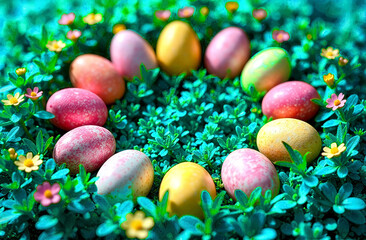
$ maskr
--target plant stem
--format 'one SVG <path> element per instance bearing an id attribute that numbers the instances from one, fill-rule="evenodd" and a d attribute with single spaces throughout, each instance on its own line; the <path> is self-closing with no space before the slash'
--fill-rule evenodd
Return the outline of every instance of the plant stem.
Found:
<path id="1" fill-rule="evenodd" d="M 34 142 L 35 142 L 35 140 L 28 130 L 23 120 L 18 121 L 20 122 L 20 124 L 28 137 Z"/>

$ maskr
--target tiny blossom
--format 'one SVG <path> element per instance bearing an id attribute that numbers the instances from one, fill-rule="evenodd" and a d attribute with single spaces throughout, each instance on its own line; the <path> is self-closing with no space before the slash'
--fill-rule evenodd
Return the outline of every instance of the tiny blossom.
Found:
<path id="1" fill-rule="evenodd" d="M 62 50 L 66 45 L 65 43 L 60 40 L 59 41 L 55 40 L 53 41 L 49 41 L 46 46 L 49 50 L 49 51 L 53 51 L 58 53 L 62 51 Z"/>
<path id="2" fill-rule="evenodd" d="M 74 13 L 70 13 L 68 14 L 64 14 L 60 17 L 62 18 L 57 22 L 61 25 L 70 25 L 74 22 L 75 18 L 75 14 Z"/>
<path id="3" fill-rule="evenodd" d="M 160 20 L 165 21 L 169 19 L 171 14 L 170 10 L 157 10 L 159 11 L 155 11 L 155 15 L 157 19 L 158 18 Z"/>
<path id="4" fill-rule="evenodd" d="M 323 79 L 326 84 L 330 87 L 332 87 L 334 84 L 334 75 L 330 73 L 326 74 L 328 75 L 323 75 Z"/>
<path id="5" fill-rule="evenodd" d="M 20 93 L 19 92 L 14 95 L 14 96 L 10 94 L 7 95 L 7 99 L 9 100 L 1 100 L 4 104 L 5 105 L 11 105 L 16 106 L 18 105 L 25 100 L 24 97 L 24 95 L 20 95 Z"/>
<path id="6" fill-rule="evenodd" d="M 274 30 L 272 34 L 272 38 L 279 43 L 281 43 L 289 40 L 290 38 L 290 37 L 289 33 L 283 30 Z"/>
<path id="7" fill-rule="evenodd" d="M 27 88 L 27 94 L 24 95 L 34 101 L 37 100 L 38 100 L 38 98 L 42 96 L 43 92 L 44 91 L 39 91 L 39 89 L 40 88 L 36 87 L 32 90 L 31 88 Z"/>
<path id="8" fill-rule="evenodd" d="M 125 230 L 126 232 L 126 236 L 129 238 L 133 238 L 144 239 L 148 236 L 148 232 L 154 225 L 154 221 L 152 217 L 145 217 L 145 213 L 141 211 L 137 211 L 135 214 L 129 213 L 126 216 L 126 221 L 125 221 L 121 224 L 121 228 Z"/>
<path id="9" fill-rule="evenodd" d="M 126 26 L 123 24 L 117 24 L 115 25 L 114 25 L 112 30 L 113 34 L 116 34 L 121 31 L 126 30 Z"/>
<path id="10" fill-rule="evenodd" d="M 261 9 L 254 9 L 252 12 L 253 17 L 257 20 L 260 21 L 264 20 L 267 16 L 267 11 L 265 9 L 259 8 Z"/>
<path id="11" fill-rule="evenodd" d="M 50 205 L 50 204 L 54 204 L 60 202 L 61 198 L 61 195 L 60 197 L 59 192 L 61 189 L 60 185 L 57 183 L 56 183 L 51 186 L 49 182 L 45 181 L 42 185 L 38 185 L 34 194 L 34 199 L 42 205 L 46 207 Z"/>
<path id="12" fill-rule="evenodd" d="M 321 52 L 321 56 L 322 56 L 328 59 L 334 59 L 339 56 L 339 49 L 333 49 L 333 47 L 329 47 L 326 49 L 322 48 Z"/>
<path id="13" fill-rule="evenodd" d="M 339 66 L 344 66 L 348 64 L 349 60 L 347 58 L 341 57 L 340 57 L 338 61 Z"/>
<path id="14" fill-rule="evenodd" d="M 14 161 L 14 163 L 17 167 L 18 165 L 18 170 L 24 171 L 28 173 L 32 171 L 35 171 L 39 169 L 39 165 L 41 165 L 43 161 L 41 160 L 39 155 L 35 155 L 34 158 L 32 152 L 28 152 L 26 156 L 20 155 L 19 157 L 19 161 Z"/>
<path id="15" fill-rule="evenodd" d="M 239 4 L 236 2 L 230 1 L 232 2 L 227 2 L 225 5 L 226 10 L 231 13 L 232 13 L 236 12 L 239 7 Z"/>
<path id="16" fill-rule="evenodd" d="M 314 37 L 310 34 L 306 34 L 308 35 L 306 36 L 308 40 L 310 40 Z"/>
<path id="17" fill-rule="evenodd" d="M 81 31 L 77 30 L 70 30 L 67 34 L 67 36 L 66 34 L 67 39 L 74 41 L 76 41 L 81 35 L 82 34 Z"/>
<path id="18" fill-rule="evenodd" d="M 204 16 L 207 16 L 208 15 L 210 10 L 209 9 L 209 8 L 205 6 L 200 9 L 200 13 Z"/>
<path id="19" fill-rule="evenodd" d="M 17 68 L 16 71 L 15 71 L 18 76 L 21 76 L 25 74 L 27 70 L 25 69 L 27 68 Z"/>
<path id="20" fill-rule="evenodd" d="M 345 144 L 343 143 L 338 146 L 337 147 L 337 143 L 332 143 L 331 146 L 331 148 L 327 147 L 324 147 L 323 150 L 322 156 L 325 156 L 330 159 L 333 157 L 336 157 L 342 155 L 340 154 L 346 150 Z"/>
<path id="21" fill-rule="evenodd" d="M 88 24 L 91 25 L 93 25 L 102 21 L 102 14 L 98 13 L 97 14 L 91 13 L 89 14 L 83 18 L 83 21 Z"/>
<path id="22" fill-rule="evenodd" d="M 343 92 L 342 94 L 341 92 L 338 97 L 336 94 L 332 94 L 330 99 L 328 99 L 325 101 L 329 104 L 325 107 L 330 108 L 332 108 L 333 112 L 334 111 L 339 108 L 341 108 L 345 105 L 346 101 L 347 100 L 343 100 L 344 96 Z"/>
<path id="23" fill-rule="evenodd" d="M 14 148 L 9 148 L 8 150 L 10 157 L 11 160 L 15 160 L 16 159 L 18 155 L 15 150 Z"/>
<path id="24" fill-rule="evenodd" d="M 178 16 L 181 18 L 188 18 L 192 16 L 194 12 L 194 8 L 192 7 L 185 7 L 178 10 Z"/>

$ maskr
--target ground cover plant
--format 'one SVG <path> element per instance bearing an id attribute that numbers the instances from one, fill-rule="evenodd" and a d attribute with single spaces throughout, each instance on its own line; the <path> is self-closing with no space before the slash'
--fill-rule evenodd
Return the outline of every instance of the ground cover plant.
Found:
<path id="1" fill-rule="evenodd" d="M 98 0 L 94 1 L 35 2 L 5 1 L 0 4 L 1 18 L 0 95 L 0 141 L 1 147 L 0 170 L 0 239 L 123 239 L 128 238 L 175 239 L 365 239 L 366 161 L 365 129 L 366 123 L 366 58 L 364 54 L 366 34 L 366 3 L 362 1 L 259 1 L 255 0 L 234 2 L 214 1 L 135 1 Z M 287 142 L 280 142 L 292 160 L 273 163 L 279 179 L 278 193 L 272 189 L 265 191 L 259 186 L 247 194 L 239 189 L 230 194 L 223 182 L 222 166 L 226 158 L 236 150 L 246 148 L 273 153 L 277 151 L 273 146 L 261 150 L 258 141 L 259 132 L 266 124 L 276 121 L 263 114 L 262 101 L 266 92 L 260 91 L 253 84 L 245 88 L 240 74 L 231 79 L 209 74 L 203 62 L 189 74 L 172 75 L 160 68 L 148 69 L 143 65 L 139 66 L 139 76 L 125 81 L 125 91 L 123 97 L 107 105 L 107 119 L 103 126 L 114 136 L 117 153 L 131 148 L 145 154 L 151 160 L 154 176 L 151 189 L 146 196 L 130 197 L 117 202 L 97 193 L 98 169 L 89 172 L 89 164 L 72 169 L 64 164 L 56 164 L 55 150 L 60 139 L 70 131 L 55 126 L 54 115 L 46 110 L 48 100 L 57 91 L 73 87 L 69 70 L 74 60 L 84 54 L 95 54 L 111 60 L 110 45 L 115 35 L 129 29 L 139 34 L 156 50 L 160 33 L 173 20 L 189 23 L 198 37 L 202 50 L 202 59 L 209 44 L 215 35 L 227 27 L 235 26 L 244 30 L 250 42 L 251 56 L 270 47 L 282 48 L 288 53 L 291 67 L 289 82 L 296 80 L 308 83 L 319 93 L 319 98 L 312 100 L 319 109 L 308 122 L 320 136 L 321 150 L 314 160 L 309 161 L 310 154 Z M 185 162 L 196 163 L 204 168 L 212 178 L 214 189 L 199 191 L 201 215 L 172 215 L 169 201 L 172 192 L 159 193 L 163 179 L 171 168 Z M 94 69 L 85 67 L 87 73 Z M 192 177 L 184 181 L 194 182 Z M 195 208 L 193 203 L 186 208 Z"/>

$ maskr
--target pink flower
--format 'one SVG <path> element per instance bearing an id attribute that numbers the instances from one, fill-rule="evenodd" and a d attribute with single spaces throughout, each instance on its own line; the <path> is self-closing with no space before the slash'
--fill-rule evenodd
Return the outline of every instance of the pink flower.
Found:
<path id="1" fill-rule="evenodd" d="M 42 205 L 46 207 L 52 204 L 58 203 L 61 199 L 61 197 L 59 194 L 60 189 L 61 189 L 59 184 L 57 183 L 56 183 L 51 186 L 49 182 L 45 181 L 42 185 L 38 185 L 36 189 L 38 190 L 34 193 L 34 199 Z"/>
<path id="2" fill-rule="evenodd" d="M 288 32 L 281 30 L 274 30 L 272 34 L 273 39 L 279 43 L 281 43 L 289 40 L 290 38 L 290 36 Z"/>
<path id="3" fill-rule="evenodd" d="M 75 18 L 75 14 L 74 13 L 70 13 L 68 14 L 64 14 L 60 17 L 62 18 L 57 22 L 61 25 L 70 25 L 74 22 Z"/>
<path id="4" fill-rule="evenodd" d="M 254 9 L 252 12 L 253 17 L 257 20 L 260 21 L 264 20 L 267 16 L 267 13 L 265 9 L 259 8 L 261 9 Z"/>
<path id="5" fill-rule="evenodd" d="M 183 8 L 178 10 L 178 16 L 181 18 L 188 18 L 192 16 L 194 12 L 195 9 L 192 7 L 185 7 Z"/>
<path id="6" fill-rule="evenodd" d="M 345 105 L 346 101 L 347 100 L 343 100 L 344 96 L 343 92 L 342 94 L 341 92 L 338 97 L 336 94 L 332 94 L 330 99 L 328 99 L 325 101 L 329 104 L 325 107 L 330 108 L 332 108 L 333 112 L 334 111 L 339 108 L 341 108 Z"/>
<path id="7" fill-rule="evenodd" d="M 76 41 L 81 35 L 81 31 L 77 30 L 71 30 L 67 33 L 66 37 L 71 40 L 74 41 Z"/>
<path id="8" fill-rule="evenodd" d="M 160 20 L 165 21 L 169 19 L 171 14 L 170 10 L 159 10 L 155 12 L 156 19 L 157 17 Z"/>
<path id="9" fill-rule="evenodd" d="M 39 89 L 38 87 L 34 87 L 33 91 L 31 88 L 27 88 L 27 94 L 24 95 L 34 101 L 38 99 L 38 98 L 42 96 L 43 92 L 44 91 L 40 91 L 39 93 Z"/>

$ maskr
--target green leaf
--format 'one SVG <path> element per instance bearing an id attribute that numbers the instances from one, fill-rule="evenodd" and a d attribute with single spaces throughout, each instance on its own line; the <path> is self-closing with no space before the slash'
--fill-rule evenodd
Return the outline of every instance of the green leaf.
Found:
<path id="1" fill-rule="evenodd" d="M 354 197 L 352 197 L 345 199 L 342 203 L 342 205 L 346 208 L 344 209 L 351 210 L 361 210 L 365 209 L 365 203 L 362 199 Z"/>
<path id="2" fill-rule="evenodd" d="M 107 220 L 107 221 L 99 225 L 97 229 L 96 230 L 96 235 L 100 237 L 104 237 L 110 234 L 119 227 L 118 224 L 114 224 L 111 220 Z"/>
<path id="3" fill-rule="evenodd" d="M 291 146 L 285 142 L 284 141 L 282 142 L 286 149 L 289 153 L 292 160 L 296 165 L 301 165 L 303 163 L 303 159 L 301 155 L 297 150 L 293 150 Z M 306 165 L 305 166 L 306 168 Z"/>
<path id="4" fill-rule="evenodd" d="M 35 225 L 36 229 L 41 230 L 45 230 L 53 227 L 58 223 L 58 219 L 52 216 L 48 215 L 44 215 L 40 217 Z"/>
<path id="5" fill-rule="evenodd" d="M 22 141 L 23 141 L 26 146 L 27 144 L 27 146 L 34 155 L 36 155 L 38 153 L 36 145 L 30 140 L 26 138 L 23 138 Z"/>
<path id="6" fill-rule="evenodd" d="M 11 116 L 10 120 L 14 123 L 16 123 L 20 121 L 22 117 L 22 114 L 20 113 L 15 113 Z"/>
<path id="7" fill-rule="evenodd" d="M 347 152 L 347 156 L 350 156 L 352 152 L 356 147 L 359 143 L 360 139 L 360 137 L 361 136 L 358 135 L 354 136 L 350 139 L 348 140 L 346 145 L 347 149 L 346 148 Z"/>
<path id="8" fill-rule="evenodd" d="M 39 154 L 43 153 L 43 138 L 42 131 L 39 131 L 37 135 L 36 142 L 36 144 L 37 150 Z"/>
<path id="9" fill-rule="evenodd" d="M 17 127 L 13 127 L 8 133 L 5 138 L 5 141 L 8 142 L 12 141 L 15 137 L 20 128 L 19 126 L 15 126 Z"/>
<path id="10" fill-rule="evenodd" d="M 7 211 L 0 212 L 0 225 L 6 224 L 16 219 L 22 215 L 20 213 L 16 213 L 16 211 L 12 210 L 5 210 Z"/>
<path id="11" fill-rule="evenodd" d="M 56 173 L 52 175 L 51 180 L 59 179 L 63 179 L 69 172 L 71 170 L 67 169 L 62 169 L 56 172 Z"/>
<path id="12" fill-rule="evenodd" d="M 197 235 L 201 235 L 204 234 L 195 227 L 200 223 L 203 224 L 201 220 L 196 217 L 188 215 L 184 216 L 179 219 L 179 224 L 183 229 L 188 231 L 192 233 L 193 234 Z"/>
<path id="13" fill-rule="evenodd" d="M 303 178 L 304 183 L 309 187 L 311 187 L 309 188 L 315 187 L 317 186 L 319 181 L 317 177 L 315 176 L 307 176 Z"/>
<path id="14" fill-rule="evenodd" d="M 315 118 L 316 123 L 317 122 L 321 122 L 326 120 L 334 114 L 334 111 L 324 111 L 320 112 Z"/>
<path id="15" fill-rule="evenodd" d="M 238 190 L 234 190 L 236 191 L 234 192 L 236 200 L 238 201 L 241 206 L 246 206 L 248 202 L 248 198 L 245 193 L 241 190 L 237 189 Z"/>
<path id="16" fill-rule="evenodd" d="M 338 177 L 342 179 L 343 178 L 345 178 L 348 174 L 348 170 L 347 166 L 342 166 L 338 168 L 337 173 Z"/>
<path id="17" fill-rule="evenodd" d="M 328 128 L 336 126 L 340 124 L 341 122 L 340 120 L 336 119 L 331 119 L 333 120 L 329 120 L 322 125 L 322 128 Z"/>
<path id="18" fill-rule="evenodd" d="M 285 210 L 294 208 L 297 204 L 295 201 L 289 200 L 282 200 L 278 201 L 278 202 L 274 204 L 273 208 L 278 208 L 282 210 Z"/>
<path id="19" fill-rule="evenodd" d="M 37 118 L 44 119 L 51 119 L 55 117 L 52 113 L 45 111 L 39 111 L 33 115 L 37 117 Z"/>

